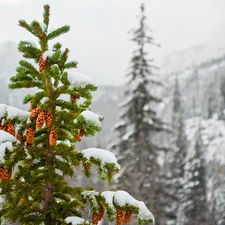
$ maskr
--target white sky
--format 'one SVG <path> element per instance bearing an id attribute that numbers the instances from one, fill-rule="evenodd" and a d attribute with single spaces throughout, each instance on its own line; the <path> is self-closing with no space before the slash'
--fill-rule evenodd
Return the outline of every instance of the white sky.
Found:
<path id="1" fill-rule="evenodd" d="M 99 84 L 111 84 L 116 85 L 123 84 L 126 80 L 125 75 L 134 47 L 133 43 L 129 41 L 130 36 L 127 31 L 137 26 L 138 22 L 136 17 L 140 11 L 139 7 L 141 2 L 146 3 L 146 14 L 148 23 L 153 31 L 153 36 L 157 43 L 162 44 L 161 48 L 153 47 L 149 49 L 149 57 L 154 58 L 156 66 L 160 66 L 165 55 L 172 51 L 186 48 L 198 44 L 215 44 L 220 45 L 219 41 L 213 39 L 210 31 L 216 27 L 223 27 L 225 30 L 225 0 L 118 0 L 14 0 L 0 0 L 0 22 L 1 28 L 0 43 L 9 40 L 15 41 L 17 43 L 21 40 L 35 40 L 30 34 L 17 25 L 19 19 L 25 19 L 28 23 L 35 19 L 42 20 L 43 5 L 47 3 L 51 5 L 51 10 L 50 27 L 55 28 L 67 24 L 71 26 L 71 31 L 58 39 L 63 45 L 71 50 L 70 59 L 75 60 L 79 62 L 79 71 L 85 73 L 92 78 Z"/>

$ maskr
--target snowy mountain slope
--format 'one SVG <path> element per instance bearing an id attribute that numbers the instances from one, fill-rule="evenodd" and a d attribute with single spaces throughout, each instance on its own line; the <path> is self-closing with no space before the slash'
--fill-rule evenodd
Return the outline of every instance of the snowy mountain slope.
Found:
<path id="1" fill-rule="evenodd" d="M 203 62 L 213 58 L 217 58 L 223 55 L 225 51 L 225 21 L 222 21 L 218 23 L 206 34 L 194 45 L 184 49 L 174 51 L 174 52 L 169 53 L 165 56 L 163 61 L 160 67 L 161 67 L 162 71 L 163 74 L 167 74 L 172 73 L 178 71 L 182 71 L 186 69 L 186 67 L 190 67 L 197 66 Z"/>
<path id="2" fill-rule="evenodd" d="M 193 146 L 194 145 L 195 137 L 196 132 L 198 128 L 199 122 L 200 120 L 200 125 L 203 144 L 205 147 L 205 151 L 206 159 L 207 163 L 214 162 L 218 164 L 225 164 L 225 122 L 221 120 L 218 119 L 218 115 L 214 114 L 212 118 L 208 119 L 202 119 L 198 117 L 194 117 L 186 120 L 186 131 L 187 137 L 191 146 Z"/>
<path id="3" fill-rule="evenodd" d="M 165 101 L 167 102 L 167 106 L 165 109 L 166 113 L 163 111 L 162 113 L 165 117 L 168 122 L 171 118 L 172 108 L 172 103 L 173 93 L 175 81 L 175 77 L 178 76 L 178 79 L 180 88 L 181 96 L 183 100 L 185 117 L 188 118 L 194 117 L 201 114 L 203 118 L 207 118 L 209 114 L 210 103 L 213 107 L 213 112 L 220 114 L 223 107 L 223 98 L 221 88 L 222 90 L 222 84 L 225 78 L 225 55 L 217 58 L 208 59 L 210 60 L 203 62 L 197 66 L 187 68 L 181 71 L 174 73 L 166 75 L 165 79 L 167 86 L 164 90 Z"/>
<path id="4" fill-rule="evenodd" d="M 176 51 L 165 56 L 164 60 L 161 66 L 163 73 L 166 74 L 185 70 L 186 68 L 191 67 L 197 66 L 205 61 L 209 59 L 216 58 L 224 54 L 225 50 L 225 47 L 219 47 L 215 45 L 195 45 L 195 46 L 185 49 L 177 51 Z"/>

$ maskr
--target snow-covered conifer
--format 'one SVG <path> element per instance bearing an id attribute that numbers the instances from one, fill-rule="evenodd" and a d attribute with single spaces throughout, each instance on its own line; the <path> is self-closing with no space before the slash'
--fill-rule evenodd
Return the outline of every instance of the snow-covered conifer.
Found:
<path id="1" fill-rule="evenodd" d="M 83 74 L 76 72 L 77 62 L 68 60 L 69 52 L 68 48 L 63 49 L 59 41 L 51 47 L 48 42 L 69 31 L 70 27 L 66 25 L 56 29 L 49 29 L 50 6 L 45 4 L 42 23 L 35 20 L 29 24 L 24 20 L 19 20 L 19 25 L 36 37 L 38 41 L 38 45 L 28 41 L 21 41 L 18 46 L 19 51 L 23 53 L 24 59 L 19 62 L 15 76 L 11 77 L 10 89 L 30 88 L 36 88 L 37 92 L 25 96 L 23 102 L 31 105 L 27 112 L 0 103 L 0 185 L 2 206 L 0 211 L 1 219 L 5 218 L 11 222 L 27 225 L 86 224 L 97 224 L 106 214 L 110 221 L 117 220 L 119 212 L 134 214 L 140 224 L 147 222 L 154 223 L 154 218 L 143 202 L 135 199 L 124 191 L 117 191 L 99 192 L 89 188 L 68 185 L 67 178 L 75 176 L 75 168 L 82 167 L 84 173 L 87 177 L 91 176 L 91 165 L 97 165 L 100 180 L 112 181 L 112 176 L 119 171 L 120 166 L 112 153 L 103 149 L 91 148 L 80 151 L 77 150 L 75 144 L 85 136 L 92 136 L 101 129 L 102 116 L 93 113 L 90 109 L 92 97 L 92 92 L 97 90 L 97 86 L 91 78 Z M 91 207 L 90 217 L 84 217 L 84 212 L 88 203 Z M 119 218 L 122 222 L 126 218 Z"/>
<path id="2" fill-rule="evenodd" d="M 159 46 L 154 43 L 153 37 L 149 34 L 150 30 L 146 23 L 145 10 L 143 3 L 141 9 L 140 23 L 137 29 L 132 30 L 133 36 L 131 40 L 137 45 L 137 49 L 133 53 L 130 63 L 129 71 L 127 75 L 130 78 L 125 87 L 124 94 L 124 101 L 119 104 L 120 112 L 119 119 L 114 128 L 118 135 L 117 140 L 111 143 L 111 148 L 115 151 L 118 156 L 119 163 L 124 167 L 121 171 L 119 178 L 119 182 L 118 186 L 130 191 L 134 196 L 143 199 L 154 213 L 162 207 L 156 204 L 160 197 L 159 190 L 159 180 L 158 178 L 160 167 L 159 159 L 164 148 L 157 143 L 156 138 L 157 134 L 167 130 L 167 126 L 157 115 L 157 111 L 156 109 L 159 103 L 162 103 L 162 99 L 158 97 L 156 91 L 162 84 L 158 76 L 154 73 L 156 68 L 152 63 L 153 59 L 148 59 L 146 46 L 151 45 Z M 160 215 L 157 219 L 156 224 L 160 223 Z"/>
<path id="3" fill-rule="evenodd" d="M 185 186 L 186 198 L 185 206 L 184 207 L 185 225 L 191 224 L 195 225 L 206 224 L 209 219 L 209 208 L 207 200 L 206 172 L 206 166 L 204 150 L 202 139 L 200 121 L 195 136 L 195 143 L 194 148 L 189 157 L 186 170 L 187 176 L 187 182 Z"/>

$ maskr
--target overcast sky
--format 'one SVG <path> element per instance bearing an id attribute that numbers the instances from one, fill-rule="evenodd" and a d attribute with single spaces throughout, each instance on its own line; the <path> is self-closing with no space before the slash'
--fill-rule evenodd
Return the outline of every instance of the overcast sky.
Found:
<path id="1" fill-rule="evenodd" d="M 1 28 L 0 43 L 11 40 L 17 43 L 21 40 L 35 40 L 29 33 L 17 25 L 19 19 L 24 19 L 29 22 L 35 19 L 42 20 L 43 5 L 47 3 L 51 6 L 50 28 L 55 28 L 67 24 L 71 26 L 71 31 L 58 39 L 63 45 L 71 50 L 70 59 L 75 60 L 79 62 L 79 71 L 82 72 L 95 79 L 98 84 L 111 84 L 115 85 L 124 84 L 126 80 L 125 75 L 135 45 L 129 41 L 130 36 L 127 31 L 138 25 L 138 21 L 137 17 L 140 13 L 140 3 L 144 2 L 146 6 L 146 11 L 147 21 L 153 32 L 153 36 L 156 42 L 162 44 L 161 48 L 154 47 L 149 48 L 149 57 L 155 59 L 155 64 L 159 67 L 162 63 L 165 55 L 176 50 L 183 49 L 198 44 L 219 44 L 217 40 L 213 39 L 212 30 L 222 27 L 225 29 L 225 0 L 117 0 L 17 0 L 0 0 L 0 24 Z"/>

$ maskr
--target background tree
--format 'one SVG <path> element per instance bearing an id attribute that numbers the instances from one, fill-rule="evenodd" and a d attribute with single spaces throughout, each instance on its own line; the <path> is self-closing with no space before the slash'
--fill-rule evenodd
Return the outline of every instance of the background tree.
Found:
<path id="1" fill-rule="evenodd" d="M 187 173 L 186 204 L 184 209 L 186 221 L 184 224 L 188 224 L 199 225 L 208 224 L 209 216 L 207 197 L 206 174 L 206 167 L 204 151 L 201 134 L 200 121 L 195 137 L 195 143 L 193 151 L 194 154 L 190 155 L 188 160 L 187 167 Z"/>
<path id="2" fill-rule="evenodd" d="M 17 74 L 11 78 L 10 89 L 23 88 L 37 88 L 35 94 L 26 94 L 23 103 L 30 103 L 30 111 L 24 111 L 2 104 L 0 106 L 0 164 L 1 194 L 3 198 L 2 208 L 0 212 L 1 219 L 5 217 L 9 221 L 27 225 L 42 224 L 48 225 L 53 224 L 89 224 L 89 218 L 83 218 L 83 211 L 86 207 L 86 202 L 91 204 L 92 224 L 97 224 L 106 213 L 110 221 L 116 219 L 118 225 L 124 221 L 128 223 L 133 212 L 136 216 L 140 224 L 147 222 L 153 222 L 154 218 L 143 202 L 136 200 L 124 191 L 108 191 L 98 192 L 90 188 L 68 185 L 66 178 L 74 176 L 74 170 L 82 165 L 84 173 L 87 177 L 91 176 L 90 167 L 95 164 L 98 169 L 100 179 L 111 181 L 113 174 L 118 172 L 120 167 L 114 155 L 110 152 L 102 149 L 92 148 L 79 151 L 75 148 L 75 143 L 81 140 L 83 136 L 92 136 L 101 129 L 102 117 L 92 112 L 89 107 L 92 99 L 92 92 L 98 89 L 92 79 L 82 74 L 73 72 L 77 65 L 76 61 L 68 61 L 69 49 L 62 50 L 60 42 L 54 44 L 51 51 L 49 45 L 49 41 L 69 31 L 70 27 L 68 25 L 49 31 L 49 21 L 50 9 L 49 5 L 44 5 L 43 24 L 35 20 L 29 24 L 24 20 L 19 20 L 19 25 L 23 27 L 38 39 L 39 46 L 27 41 L 21 41 L 18 46 L 19 50 L 27 60 L 21 60 L 16 70 Z"/>
<path id="3" fill-rule="evenodd" d="M 173 151 L 169 152 L 171 158 L 170 163 L 170 172 L 171 170 L 170 176 L 171 182 L 169 182 L 171 187 L 171 196 L 172 194 L 171 202 L 174 207 L 169 207 L 169 215 L 171 215 L 174 220 L 174 224 L 180 224 L 183 219 L 183 209 L 185 201 L 185 192 L 184 188 L 185 182 L 185 167 L 187 159 L 188 145 L 185 128 L 185 122 L 183 109 L 182 98 L 180 93 L 180 89 L 179 84 L 178 77 L 176 74 L 173 101 L 172 123 L 173 133 Z M 174 214 L 175 211 L 175 216 Z"/>
<path id="4" fill-rule="evenodd" d="M 115 126 L 115 131 L 117 131 L 119 135 L 118 140 L 112 143 L 111 146 L 115 151 L 117 153 L 119 162 L 124 168 L 120 174 L 118 187 L 122 187 L 131 191 L 132 195 L 139 198 L 144 199 L 147 205 L 156 215 L 160 215 L 157 219 L 156 224 L 160 224 L 162 214 L 156 212 L 160 206 L 156 204 L 162 197 L 159 192 L 159 173 L 161 165 L 159 163 L 159 158 L 161 158 L 164 147 L 157 144 L 157 133 L 167 130 L 167 126 L 157 115 L 156 107 L 163 100 L 157 97 L 156 91 L 162 84 L 153 71 L 156 67 L 151 64 L 153 60 L 147 58 L 146 45 L 158 45 L 154 43 L 152 35 L 147 34 L 151 31 L 146 24 L 146 18 L 144 14 L 144 6 L 142 3 L 141 8 L 140 24 L 138 28 L 132 31 L 133 35 L 132 41 L 136 43 L 137 48 L 132 54 L 130 70 L 128 74 L 130 78 L 126 86 L 126 90 L 124 91 L 125 99 L 120 105 L 120 118 L 118 122 Z"/>

